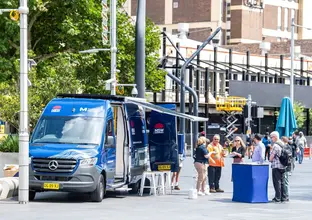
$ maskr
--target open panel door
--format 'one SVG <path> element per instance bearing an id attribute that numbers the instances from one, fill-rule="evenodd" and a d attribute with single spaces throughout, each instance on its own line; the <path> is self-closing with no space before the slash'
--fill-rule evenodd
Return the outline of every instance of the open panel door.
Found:
<path id="1" fill-rule="evenodd" d="M 168 171 L 177 172 L 179 167 L 178 153 L 177 136 L 177 125 L 175 116 L 163 113 L 160 113 L 156 111 L 152 111 L 150 114 L 149 133 L 149 143 L 150 163 L 152 171 Z M 176 110 L 176 106 L 173 104 L 164 104 L 159 106 L 172 110 Z"/>
<path id="2" fill-rule="evenodd" d="M 204 118 L 185 114 L 181 113 L 175 111 L 175 106 L 165 105 L 161 106 L 152 104 L 145 101 L 146 100 L 131 98 L 126 98 L 126 102 L 135 104 L 142 107 L 152 110 L 150 122 L 150 129 L 149 142 L 150 152 L 151 170 L 167 170 L 176 171 L 178 168 L 178 154 L 176 121 L 176 117 L 181 117 L 193 121 L 208 121 L 208 118 Z"/>

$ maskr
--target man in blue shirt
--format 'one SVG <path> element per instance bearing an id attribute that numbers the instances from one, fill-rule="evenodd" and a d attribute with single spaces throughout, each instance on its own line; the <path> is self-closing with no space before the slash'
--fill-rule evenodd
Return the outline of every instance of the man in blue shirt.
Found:
<path id="1" fill-rule="evenodd" d="M 265 148 L 265 161 L 267 157 L 268 159 L 269 161 L 270 155 L 270 151 L 271 151 L 270 149 L 271 145 L 271 141 L 269 137 L 269 132 L 266 132 L 266 134 L 262 139 L 262 143 L 264 144 Z"/>
<path id="2" fill-rule="evenodd" d="M 257 133 L 254 137 L 254 141 L 256 145 L 254 151 L 252 158 L 252 162 L 254 162 L 263 163 L 265 156 L 265 147 L 263 143 L 261 142 L 261 138 Z"/>

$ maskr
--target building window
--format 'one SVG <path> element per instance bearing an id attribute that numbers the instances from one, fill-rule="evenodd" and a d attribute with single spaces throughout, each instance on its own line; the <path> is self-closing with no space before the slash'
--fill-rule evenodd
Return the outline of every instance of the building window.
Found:
<path id="1" fill-rule="evenodd" d="M 251 75 L 251 81 L 257 81 L 257 76 Z"/>
<path id="2" fill-rule="evenodd" d="M 273 77 L 269 77 L 269 83 L 273 83 Z"/>
<path id="3" fill-rule="evenodd" d="M 285 8 L 284 11 L 284 30 L 287 31 L 288 31 L 288 18 L 289 20 L 288 15 L 288 10 L 289 12 L 288 8 Z"/>
<path id="4" fill-rule="evenodd" d="M 200 94 L 205 94 L 205 74 L 204 74 L 200 72 L 200 89 L 199 90 Z"/>
<path id="5" fill-rule="evenodd" d="M 281 30 L 281 22 L 282 17 L 281 13 L 282 15 L 281 11 L 282 13 L 282 8 L 280 7 L 278 7 L 278 11 L 277 18 L 278 18 L 277 23 L 277 30 Z"/>
<path id="6" fill-rule="evenodd" d="M 237 80 L 238 77 L 237 74 L 233 74 L 233 79 L 236 80 Z"/>

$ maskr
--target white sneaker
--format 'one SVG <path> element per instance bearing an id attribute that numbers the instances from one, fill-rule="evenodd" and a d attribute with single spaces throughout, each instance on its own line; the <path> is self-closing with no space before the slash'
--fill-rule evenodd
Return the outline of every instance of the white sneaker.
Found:
<path id="1" fill-rule="evenodd" d="M 199 196 L 203 196 L 206 195 L 202 192 L 200 191 L 196 194 Z"/>
<path id="2" fill-rule="evenodd" d="M 208 191 L 205 191 L 204 194 L 206 195 L 210 195 L 212 194 Z"/>

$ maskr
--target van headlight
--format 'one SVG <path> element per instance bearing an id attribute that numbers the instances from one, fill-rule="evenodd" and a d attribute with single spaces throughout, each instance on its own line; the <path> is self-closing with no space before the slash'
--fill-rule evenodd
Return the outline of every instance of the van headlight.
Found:
<path id="1" fill-rule="evenodd" d="M 97 158 L 87 158 L 89 159 L 84 159 L 80 161 L 80 166 L 86 167 L 90 167 L 96 165 L 97 161 Z"/>

